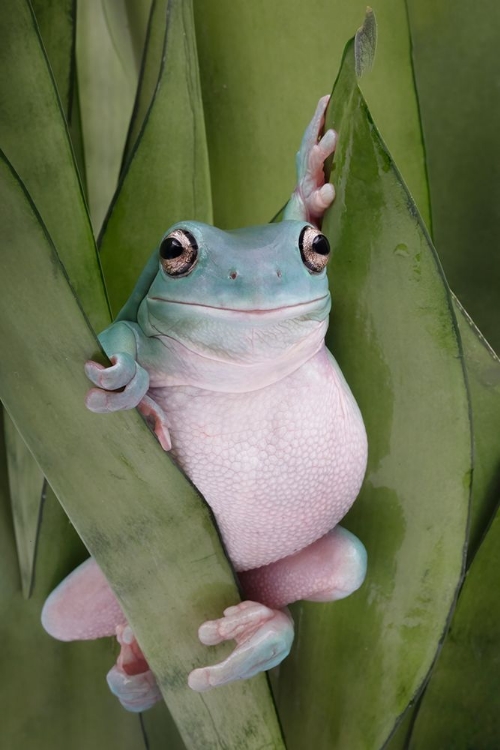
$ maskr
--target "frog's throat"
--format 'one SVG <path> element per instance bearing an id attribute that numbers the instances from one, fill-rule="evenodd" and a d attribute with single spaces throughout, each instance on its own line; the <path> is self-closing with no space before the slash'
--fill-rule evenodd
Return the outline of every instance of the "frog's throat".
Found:
<path id="1" fill-rule="evenodd" d="M 254 391 L 273 384 L 293 373 L 316 354 L 324 345 L 324 340 L 328 325 L 328 320 L 322 320 L 301 340 L 276 357 L 266 361 L 251 364 L 226 361 L 210 358 L 193 351 L 175 339 L 161 334 L 155 337 L 167 350 L 160 373 L 153 369 L 149 370 L 151 387 L 191 386 L 215 392 L 238 393 Z"/>

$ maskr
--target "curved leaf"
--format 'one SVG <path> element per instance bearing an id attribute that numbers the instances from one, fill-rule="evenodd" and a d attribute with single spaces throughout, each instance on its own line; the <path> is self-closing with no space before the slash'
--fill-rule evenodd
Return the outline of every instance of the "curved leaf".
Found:
<path id="1" fill-rule="evenodd" d="M 69 122 L 72 109 L 72 102 L 74 81 L 73 70 L 76 23 L 76 0 L 31 0 L 32 6 L 54 78 L 56 83 L 59 96 L 67 121 Z"/>
<path id="2" fill-rule="evenodd" d="M 262 0 L 220 0 L 213 2 L 194 0 L 196 28 L 211 170 L 215 223 L 224 229 L 264 223 L 288 198 L 295 185 L 294 156 L 307 121 L 319 98 L 329 91 L 339 66 L 345 41 L 354 34 L 365 11 L 366 0 Z M 424 219 L 428 223 L 428 190 L 423 168 L 424 157 L 413 76 L 408 25 L 405 4 L 400 0 L 378 0 L 376 9 L 381 42 L 374 71 L 362 79 L 362 88 L 383 135 L 407 182 Z"/>
<path id="3" fill-rule="evenodd" d="M 480 547 L 467 575 L 460 595 L 450 631 L 422 701 L 409 745 L 409 750 L 439 750 L 450 747 L 454 750 L 497 748 L 500 735 L 500 715 L 498 709 L 498 696 L 500 692 L 500 631 L 498 625 L 500 610 L 498 594 L 498 572 L 500 568 L 500 512 L 496 516 Z"/>
<path id="4" fill-rule="evenodd" d="M 32 589 L 36 548 L 39 530 L 45 484 L 44 477 L 33 457 L 9 416 L 5 412 L 4 417 L 4 428 L 11 504 L 23 594 L 25 598 L 29 598 Z"/>
<path id="5" fill-rule="evenodd" d="M 278 686 L 278 703 L 289 747 L 324 749 L 379 748 L 426 677 L 442 637 L 462 573 L 471 480 L 471 435 L 468 400 L 459 337 L 450 297 L 439 263 L 411 198 L 372 120 L 356 82 L 353 43 L 348 44 L 326 122 L 340 133 L 332 174 L 338 195 L 322 226 L 335 250 L 329 269 L 333 299 L 331 326 L 327 340 L 358 400 L 368 432 L 369 464 L 362 491 L 345 523 L 368 547 L 368 577 L 363 587 L 348 599 L 327 605 L 307 603 L 295 607 L 300 630 L 292 657 L 282 665 Z"/>
<path id="6" fill-rule="evenodd" d="M 192 692 L 187 685 L 188 672 L 227 650 L 215 648 L 210 655 L 197 639 L 197 628 L 205 619 L 217 616 L 229 604 L 239 601 L 234 579 L 206 505 L 164 452 L 135 411 L 100 418 L 85 409 L 82 398 L 88 386 L 81 364 L 98 350 L 98 344 L 74 296 L 55 251 L 20 182 L 5 160 L 0 160 L 0 191 L 4 244 L 0 282 L 0 338 L 3 350 L 9 353 L 8 364 L 0 371 L 0 395 L 55 493 L 115 591 L 158 680 L 164 696 L 188 748 L 282 748 L 280 733 L 265 676 L 203 695 Z M 18 255 L 29 247 L 31 263 L 19 264 Z"/>
<path id="7" fill-rule="evenodd" d="M 99 331 L 109 323 L 109 313 L 100 268 L 62 111 L 34 17 L 28 0 L 3 0 L 0 4 L 0 99 L 2 103 L 2 116 L 0 120 L 0 146 L 22 179 L 35 203 L 62 258 L 72 283 L 93 326 Z"/>
<path id="8" fill-rule="evenodd" d="M 155 94 L 165 54 L 165 46 L 168 21 L 167 11 L 169 0 L 153 0 L 148 27 L 137 93 L 124 151 L 123 164 L 127 164 L 142 128 Z"/>
<path id="9" fill-rule="evenodd" d="M 500 490 L 500 361 L 460 303 L 455 299 L 455 308 L 463 345 L 471 402 L 474 443 L 474 467 L 468 553 L 470 561 L 474 555 L 495 512 Z"/>
<path id="10" fill-rule="evenodd" d="M 498 137 L 498 124 L 500 120 L 500 98 L 498 94 L 498 30 L 500 23 L 500 4 L 494 0 L 487 0 L 473 5 L 467 0 L 440 2 L 433 0 L 407 0 L 411 32 L 416 81 L 426 147 L 433 218 L 434 240 L 452 289 L 495 349 L 500 352 L 500 333 L 499 318 L 500 256 L 496 250 L 500 243 L 500 182 L 498 178 L 498 164 L 500 160 L 500 141 Z"/>
<path id="11" fill-rule="evenodd" d="M 96 234 L 99 232 L 117 184 L 126 136 L 134 101 L 138 77 L 134 62 L 134 53 L 131 37 L 120 36 L 122 43 L 117 49 L 111 36 L 110 25 L 117 23 L 117 15 L 106 16 L 103 0 L 87 0 L 78 3 L 76 52 L 87 186 L 92 223 Z M 118 0 L 118 6 L 124 1 Z"/>
<path id="12" fill-rule="evenodd" d="M 102 262 L 113 311 L 116 313 L 128 298 L 140 273 L 163 234 L 175 222 L 186 218 L 211 221 L 210 182 L 195 40 L 191 4 L 186 0 L 170 0 L 167 11 L 165 46 L 161 72 L 154 98 L 134 151 L 116 195 L 102 234 L 101 247 Z"/>

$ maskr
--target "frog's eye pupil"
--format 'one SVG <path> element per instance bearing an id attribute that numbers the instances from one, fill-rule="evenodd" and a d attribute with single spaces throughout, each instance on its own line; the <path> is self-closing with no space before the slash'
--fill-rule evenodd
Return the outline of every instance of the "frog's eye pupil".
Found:
<path id="1" fill-rule="evenodd" d="M 180 277 L 185 276 L 191 272 L 196 264 L 198 256 L 198 245 L 193 235 L 188 231 L 181 229 L 175 229 L 166 237 L 162 241 L 159 249 L 160 263 L 164 271 L 168 276 L 175 277 Z"/>
<path id="2" fill-rule="evenodd" d="M 330 253 L 330 247 L 328 239 L 316 228 L 309 226 L 305 226 L 302 230 L 299 239 L 299 248 L 302 260 L 309 272 L 313 274 L 319 274 L 326 266 Z"/>
<path id="3" fill-rule="evenodd" d="M 184 251 L 183 246 L 180 241 L 173 237 L 168 237 L 161 242 L 160 251 L 160 255 L 162 259 L 169 260 L 180 257 Z"/>
<path id="4" fill-rule="evenodd" d="M 329 255 L 330 251 L 330 246 L 327 238 L 323 234 L 318 234 L 314 239 L 312 243 L 312 247 L 313 251 L 322 255 L 325 256 Z"/>

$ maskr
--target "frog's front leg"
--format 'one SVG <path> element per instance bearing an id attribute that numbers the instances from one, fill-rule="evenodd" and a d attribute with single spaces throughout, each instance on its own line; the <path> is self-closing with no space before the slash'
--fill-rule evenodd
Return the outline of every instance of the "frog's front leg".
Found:
<path id="1" fill-rule="evenodd" d="M 90 361 L 85 364 L 85 371 L 88 377 L 96 387 L 89 391 L 86 398 L 86 405 L 93 412 L 102 413 L 137 408 L 151 424 L 164 450 L 171 450 L 171 442 L 166 417 L 160 406 L 147 395 L 150 383 L 148 373 L 137 361 L 137 340 L 145 338 L 136 324 L 121 321 L 113 324 L 100 334 L 99 339 L 104 349 L 112 362 L 112 366 L 106 368 L 96 362 Z"/>
<path id="2" fill-rule="evenodd" d="M 249 600 L 225 610 L 223 619 L 205 622 L 199 629 L 199 638 L 205 645 L 214 645 L 223 641 L 234 639 L 238 645 L 226 660 L 218 664 L 194 670 L 189 677 L 189 685 L 199 692 L 236 680 L 248 678 L 277 665 L 288 655 L 293 641 L 293 622 L 285 605 L 301 599 L 312 601 L 334 601 L 348 596 L 361 586 L 366 573 L 366 551 L 360 540 L 347 530 L 337 526 L 322 538 L 299 552 L 264 567 L 239 573 L 240 581 Z"/>
<path id="3" fill-rule="evenodd" d="M 335 192 L 333 185 L 325 182 L 325 177 L 323 168 L 325 160 L 334 152 L 337 140 L 337 135 L 335 131 L 330 129 L 320 138 L 324 122 L 324 118 L 330 97 L 326 95 L 320 99 L 314 116 L 304 134 L 299 151 L 296 158 L 297 180 L 297 185 L 285 210 L 284 219 L 308 221 L 318 226 L 326 210 L 334 200 Z"/>

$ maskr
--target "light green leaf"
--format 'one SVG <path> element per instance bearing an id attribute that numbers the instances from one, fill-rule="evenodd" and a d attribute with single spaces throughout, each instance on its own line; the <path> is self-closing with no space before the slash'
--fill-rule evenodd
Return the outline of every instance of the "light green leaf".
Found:
<path id="1" fill-rule="evenodd" d="M 30 5 L 27 0 L 3 0 L 0 4 L 0 97 L 2 104 L 2 116 L 0 120 L 0 146 L 24 182 L 63 260 L 72 284 L 92 324 L 99 331 L 109 323 L 109 312 L 96 251 L 61 107 Z M 22 263 L 30 249 L 26 246 L 19 255 L 18 262 Z"/>
<path id="2" fill-rule="evenodd" d="M 445 747 L 460 750 L 496 748 L 500 737 L 500 714 L 498 710 L 498 696 L 500 692 L 500 631 L 498 625 L 500 610 L 498 594 L 498 572 L 500 568 L 500 513 L 498 512 L 473 561 L 462 588 L 450 630 L 420 707 L 409 746 L 409 750 L 440 750 Z"/>
<path id="3" fill-rule="evenodd" d="M 463 346 L 471 401 L 474 442 L 474 467 L 468 553 L 470 561 L 474 555 L 495 512 L 500 492 L 500 361 L 467 313 L 455 298 L 455 309 Z"/>
<path id="4" fill-rule="evenodd" d="M 224 229 L 267 222 L 288 199 L 295 185 L 294 158 L 303 132 L 320 97 L 329 92 L 339 66 L 345 41 L 355 33 L 365 13 L 366 0 L 260 0 L 219 0 L 215 2 L 194 0 L 195 18 L 212 182 L 215 223 Z M 362 87 L 374 116 L 425 220 L 429 222 L 427 185 L 423 168 L 424 158 L 411 61 L 411 52 L 405 4 L 399 0 L 379 0 L 376 8 L 380 42 L 375 69 L 363 78 Z"/>
<path id="5" fill-rule="evenodd" d="M 24 598 L 29 598 L 31 592 L 33 580 L 35 555 L 39 529 L 45 481 L 43 475 L 21 436 L 9 416 L 5 412 L 4 417 L 5 440 L 7 451 L 7 462 L 11 503 L 17 549 Z"/>
<path id="6" fill-rule="evenodd" d="M 76 15 L 76 0 L 31 0 L 32 6 L 50 65 L 56 84 L 61 104 L 67 120 L 69 121 L 72 108 L 72 100 L 74 93 L 74 80 L 73 70 Z"/>
<path id="7" fill-rule="evenodd" d="M 363 490 L 344 524 L 367 545 L 368 573 L 364 586 L 348 599 L 330 604 L 303 603 L 295 607 L 299 631 L 293 654 L 281 667 L 278 688 L 278 703 L 289 749 L 310 747 L 320 750 L 381 747 L 429 672 L 461 579 L 471 480 L 471 427 L 460 343 L 449 292 L 434 251 L 411 198 L 369 114 L 355 78 L 354 41 L 348 45 L 327 117 L 327 125 L 335 127 L 340 135 L 332 174 L 338 195 L 323 224 L 334 251 L 329 270 L 333 307 L 328 343 L 353 390 L 366 423 L 369 446 L 369 462 Z"/>
<path id="8" fill-rule="evenodd" d="M 97 235 L 100 229 L 116 187 L 130 118 L 132 112 L 139 73 L 134 64 L 134 50 L 131 38 L 120 33 L 120 29 L 115 29 L 115 35 L 120 36 L 120 46 L 116 47 L 111 36 L 110 27 L 121 15 L 115 14 L 106 17 L 103 0 L 87 0 L 78 3 L 76 53 L 86 171 L 86 178 L 92 224 Z M 120 6 L 124 0 L 115 0 Z"/>
<path id="9" fill-rule="evenodd" d="M 130 294 L 141 271 L 166 230 L 175 222 L 186 218 L 211 222 L 210 180 L 206 144 L 191 3 L 186 0 L 170 0 L 168 7 L 168 23 L 163 22 L 166 30 L 164 55 L 158 87 L 132 157 L 126 169 L 104 228 L 101 243 L 101 258 L 113 311 L 117 313 Z"/>
<path id="10" fill-rule="evenodd" d="M 498 136 L 500 117 L 500 98 L 498 88 L 498 29 L 500 25 L 500 4 L 495 0 L 472 4 L 466 0 L 408 0 L 416 82 L 426 147 L 433 218 L 434 240 L 451 287 L 496 351 L 500 351 L 499 300 L 500 272 L 500 181 L 497 177 L 500 158 L 500 140 Z"/>
<path id="11" fill-rule="evenodd" d="M 146 118 L 154 97 L 166 51 L 165 47 L 168 21 L 167 9 L 169 5 L 169 0 L 153 0 L 150 15 L 138 88 L 123 158 L 123 165 L 126 166 L 131 155 Z"/>
<path id="12" fill-rule="evenodd" d="M 4 247 L 0 280 L 0 340 L 10 359 L 0 373 L 0 396 L 68 515 L 114 589 L 157 678 L 170 710 L 188 749 L 283 747 L 265 675 L 202 695 L 188 689 L 187 672 L 226 653 L 227 648 L 208 650 L 198 642 L 197 631 L 200 622 L 220 615 L 225 606 L 239 601 L 234 579 L 207 508 L 195 490 L 165 454 L 136 411 L 100 417 L 84 409 L 83 396 L 88 386 L 81 364 L 96 353 L 98 345 L 68 283 L 56 253 L 20 182 L 4 159 L 0 163 L 0 194 Z M 18 256 L 29 247 L 30 263 L 19 264 Z"/>

